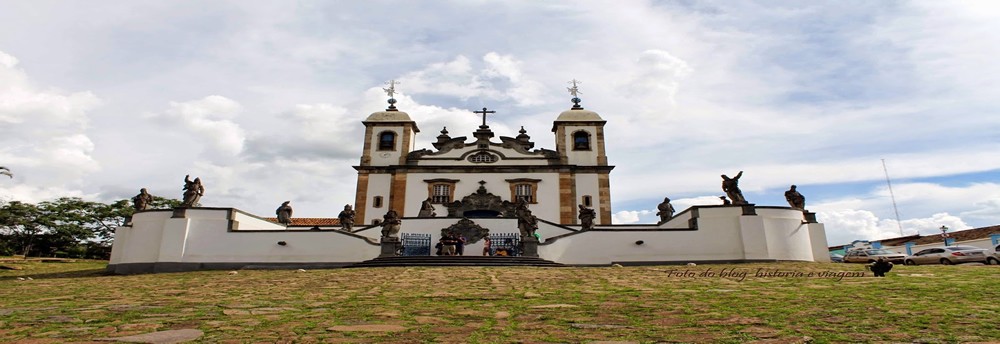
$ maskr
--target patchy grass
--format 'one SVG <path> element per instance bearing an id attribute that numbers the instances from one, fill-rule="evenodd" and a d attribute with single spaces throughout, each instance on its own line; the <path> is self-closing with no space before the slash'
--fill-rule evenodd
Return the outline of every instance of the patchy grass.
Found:
<path id="1" fill-rule="evenodd" d="M 191 327 L 205 331 L 199 342 L 242 343 L 246 342 L 347 343 L 403 342 L 477 343 L 626 341 L 631 342 L 803 342 L 807 336 L 815 342 L 973 342 L 999 339 L 1000 266 L 898 266 L 885 278 L 874 278 L 860 265 L 796 263 L 602 268 L 382 268 L 314 270 L 244 270 L 235 275 L 222 271 L 115 276 L 103 274 L 104 262 L 5 262 L 21 270 L 0 270 L 0 342 L 65 343 Z M 823 272 L 867 273 L 865 277 L 816 277 Z M 812 274 L 815 276 L 753 276 L 758 271 Z M 723 269 L 736 270 L 738 276 L 718 277 Z"/>

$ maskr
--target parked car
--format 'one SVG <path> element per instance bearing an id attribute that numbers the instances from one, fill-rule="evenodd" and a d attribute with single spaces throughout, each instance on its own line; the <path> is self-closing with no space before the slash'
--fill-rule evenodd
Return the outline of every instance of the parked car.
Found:
<path id="1" fill-rule="evenodd" d="M 903 263 L 906 256 L 902 254 L 883 249 L 860 249 L 847 252 L 843 259 L 843 262 L 848 263 L 872 263 L 877 261 L 881 257 L 893 263 Z"/>
<path id="2" fill-rule="evenodd" d="M 969 246 L 947 246 L 943 247 L 928 248 L 920 251 L 904 259 L 904 264 L 908 265 L 929 264 L 940 264 L 949 265 L 958 263 L 977 262 L 988 263 L 987 256 L 988 258 L 987 250 L 981 248 Z"/>
<path id="3" fill-rule="evenodd" d="M 1000 245 L 995 246 L 993 249 L 992 255 L 987 256 L 987 264 L 991 264 L 1000 265 Z"/>
<path id="4" fill-rule="evenodd" d="M 840 254 L 831 252 L 830 254 L 830 258 L 831 262 L 836 263 L 843 263 L 844 261 L 844 256 Z"/>

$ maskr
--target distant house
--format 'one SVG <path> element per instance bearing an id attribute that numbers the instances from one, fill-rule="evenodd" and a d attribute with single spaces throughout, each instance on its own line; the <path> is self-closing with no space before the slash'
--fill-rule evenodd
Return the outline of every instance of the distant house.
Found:
<path id="1" fill-rule="evenodd" d="M 913 235 L 872 241 L 858 240 L 846 245 L 832 246 L 828 247 L 830 252 L 843 254 L 847 250 L 854 248 L 881 248 L 909 255 L 924 248 L 946 245 L 946 240 L 948 246 L 957 245 L 970 246 L 991 249 L 1000 244 L 1000 225 L 996 225 L 947 233 L 947 238 L 939 234 L 927 235 Z"/>

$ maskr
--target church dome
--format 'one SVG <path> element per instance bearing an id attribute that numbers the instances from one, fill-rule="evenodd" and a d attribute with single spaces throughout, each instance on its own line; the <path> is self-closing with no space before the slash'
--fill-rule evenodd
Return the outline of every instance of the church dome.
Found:
<path id="1" fill-rule="evenodd" d="M 567 122 L 590 121 L 604 121 L 596 112 L 588 110 L 580 109 L 572 109 L 563 112 L 558 116 L 555 122 Z"/>
<path id="2" fill-rule="evenodd" d="M 399 111 L 381 111 L 372 113 L 364 122 L 413 122 L 409 115 L 405 112 Z"/>

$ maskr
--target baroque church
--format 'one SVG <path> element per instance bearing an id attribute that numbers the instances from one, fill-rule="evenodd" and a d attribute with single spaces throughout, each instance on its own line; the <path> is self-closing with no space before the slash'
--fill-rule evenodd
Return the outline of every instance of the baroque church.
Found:
<path id="1" fill-rule="evenodd" d="M 440 216 L 479 218 L 500 216 L 509 211 L 515 202 L 526 202 L 537 217 L 562 224 L 578 224 L 578 204 L 596 210 L 595 224 L 611 225 L 610 186 L 609 175 L 614 166 L 609 166 L 605 148 L 604 129 L 605 121 L 595 112 L 581 108 L 579 98 L 574 97 L 574 106 L 556 117 L 551 128 L 555 141 L 555 150 L 533 149 L 535 145 L 522 127 L 517 137 L 496 136 L 487 123 L 488 110 L 474 111 L 484 117 L 482 123 L 469 140 L 466 136 L 451 137 L 445 127 L 433 144 L 434 150 L 414 148 L 415 137 L 419 132 L 418 126 L 407 113 L 396 108 L 392 98 L 387 110 L 373 113 L 363 121 L 365 128 L 364 147 L 358 171 L 357 193 L 355 202 L 357 223 L 374 224 L 391 208 L 405 217 L 417 217 L 425 200 L 433 205 Z M 499 203 L 481 196 L 483 191 L 499 197 Z M 394 91 L 391 85 L 386 91 L 391 95 Z M 575 95 L 577 89 L 575 84 L 570 90 Z"/>
<path id="2" fill-rule="evenodd" d="M 116 229 L 108 271 L 120 274 L 242 268 L 328 268 L 369 265 L 413 258 L 437 264 L 452 258 L 461 260 L 455 265 L 512 264 L 514 258 L 532 264 L 592 266 L 700 263 L 796 261 L 829 262 L 825 229 L 806 209 L 746 203 L 696 206 L 663 215 L 657 224 L 611 224 L 610 175 L 604 132 L 605 121 L 598 113 L 582 108 L 574 80 L 572 107 L 554 117 L 552 128 L 555 149 L 538 149 L 523 127 L 516 137 L 496 136 L 487 123 L 491 110 L 474 111 L 482 116 L 482 123 L 472 136 L 451 137 L 445 127 L 433 142 L 433 149 L 415 149 L 418 124 L 404 111 L 395 107 L 393 82 L 388 87 L 389 107 L 364 118 L 364 144 L 359 165 L 354 210 L 346 209 L 339 217 L 349 221 L 278 221 L 232 207 L 199 207 L 194 203 L 174 209 L 138 210 L 127 224 Z M 460 236 L 465 238 L 465 257 L 436 257 L 431 252 L 432 244 Z M 512 256 L 498 257 L 492 253 L 502 246 Z"/>

